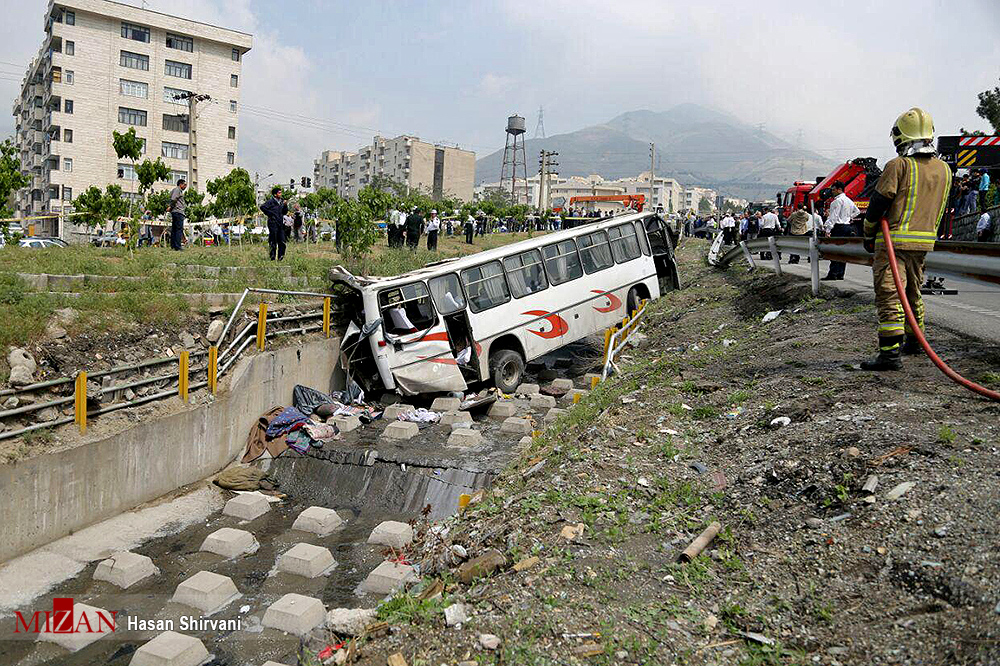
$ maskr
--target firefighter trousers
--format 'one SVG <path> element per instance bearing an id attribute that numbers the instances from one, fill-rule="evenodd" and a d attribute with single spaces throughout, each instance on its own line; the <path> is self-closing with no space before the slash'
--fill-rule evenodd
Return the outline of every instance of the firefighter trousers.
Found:
<path id="1" fill-rule="evenodd" d="M 905 314 L 895 286 L 887 252 L 884 245 L 880 244 L 877 248 L 872 266 L 876 308 L 878 316 L 878 333 L 880 348 L 888 351 L 896 348 L 903 340 L 905 333 L 912 333 L 909 323 L 905 321 Z M 907 298 L 919 326 L 923 331 L 924 325 L 924 306 L 920 289 L 923 283 L 924 271 L 925 251 L 903 250 L 896 249 L 895 253 L 897 267 Z"/>

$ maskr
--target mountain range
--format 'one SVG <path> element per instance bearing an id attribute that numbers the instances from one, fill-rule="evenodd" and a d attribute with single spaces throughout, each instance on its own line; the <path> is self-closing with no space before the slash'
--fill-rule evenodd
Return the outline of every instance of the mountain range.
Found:
<path id="1" fill-rule="evenodd" d="M 814 152 L 800 148 L 762 129 L 747 124 L 727 113 L 690 103 L 662 112 L 640 110 L 624 113 L 605 123 L 550 137 L 525 140 L 528 175 L 538 172 L 538 154 L 542 150 L 559 152 L 557 172 L 562 176 L 584 176 L 595 174 L 611 179 L 634 176 L 650 168 L 649 142 L 656 143 L 656 175 L 672 177 L 685 186 L 708 186 L 723 194 L 756 200 L 770 198 L 801 177 L 808 180 L 829 173 L 836 163 Z M 497 182 L 500 177 L 503 149 L 476 160 L 476 182 Z"/>

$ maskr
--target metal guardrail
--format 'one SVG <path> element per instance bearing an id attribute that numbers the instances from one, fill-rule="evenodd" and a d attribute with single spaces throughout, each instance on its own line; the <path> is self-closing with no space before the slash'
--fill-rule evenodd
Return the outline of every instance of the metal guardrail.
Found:
<path id="1" fill-rule="evenodd" d="M 616 327 L 607 330 L 605 346 L 605 360 L 601 375 L 601 381 L 605 380 L 612 369 L 617 373 L 619 369 L 615 361 L 615 356 L 624 348 L 638 328 L 638 324 L 646 311 L 647 301 L 643 300 L 637 311 L 623 321 L 620 328 Z"/>
<path id="2" fill-rule="evenodd" d="M 863 239 L 855 237 L 821 238 L 812 249 L 813 238 L 804 236 L 776 236 L 745 241 L 725 252 L 714 265 L 724 267 L 743 256 L 753 268 L 754 264 L 751 252 L 771 252 L 777 274 L 782 273 L 777 258 L 777 251 L 810 256 L 812 260 L 813 292 L 818 293 L 818 264 L 812 252 L 818 253 L 818 258 L 870 266 L 874 256 L 863 248 Z M 925 270 L 930 274 L 963 279 L 971 279 L 1000 284 L 1000 243 L 984 243 L 953 241 L 937 241 L 933 251 L 926 253 Z"/>

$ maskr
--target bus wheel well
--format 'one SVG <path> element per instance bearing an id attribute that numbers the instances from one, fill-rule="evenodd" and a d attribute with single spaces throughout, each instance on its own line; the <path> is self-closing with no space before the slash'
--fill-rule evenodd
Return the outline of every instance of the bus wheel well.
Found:
<path id="1" fill-rule="evenodd" d="M 648 287 L 643 283 L 638 283 L 629 289 L 626 306 L 629 315 L 638 310 L 640 302 L 645 299 L 647 301 L 650 297 L 650 293 Z"/>
<path id="2" fill-rule="evenodd" d="M 489 349 L 489 355 L 492 356 L 501 350 L 511 350 L 517 352 L 523 359 L 525 355 L 523 347 L 516 336 L 509 334 L 498 338 L 491 343 Z"/>

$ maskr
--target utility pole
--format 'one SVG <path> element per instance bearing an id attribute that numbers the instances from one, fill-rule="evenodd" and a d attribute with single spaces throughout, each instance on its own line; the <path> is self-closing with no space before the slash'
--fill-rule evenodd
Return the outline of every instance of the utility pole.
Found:
<path id="1" fill-rule="evenodd" d="M 652 207 L 654 198 L 653 194 L 654 183 L 655 143 L 650 142 L 650 160 L 649 183 L 649 206 Z"/>
<path id="2" fill-rule="evenodd" d="M 558 156 L 558 152 L 541 150 L 539 162 L 540 164 L 540 178 L 539 199 L 538 206 L 541 211 L 548 210 L 550 206 L 551 194 L 551 186 L 549 178 L 552 172 L 552 167 L 558 166 L 558 162 L 551 161 L 553 157 Z"/>
<path id="3" fill-rule="evenodd" d="M 187 99 L 188 103 L 188 122 L 189 128 L 188 135 L 188 175 L 189 185 L 194 191 L 198 191 L 197 158 L 197 133 L 196 129 L 197 109 L 198 102 L 212 100 L 209 95 L 188 92 L 180 95 L 175 95 L 175 99 Z"/>

